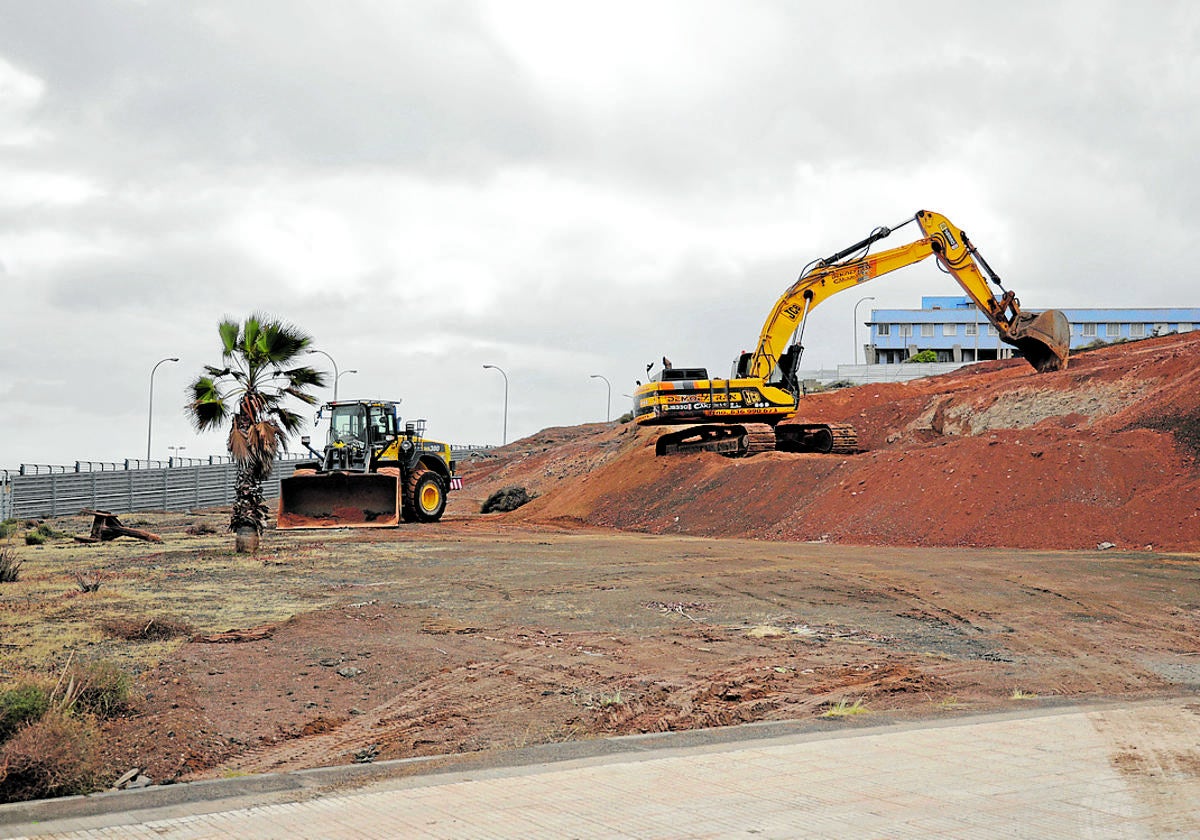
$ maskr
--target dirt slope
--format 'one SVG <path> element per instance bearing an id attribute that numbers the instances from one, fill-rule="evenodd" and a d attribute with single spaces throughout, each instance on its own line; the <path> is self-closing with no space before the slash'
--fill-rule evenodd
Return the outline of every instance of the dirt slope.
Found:
<path id="1" fill-rule="evenodd" d="M 541 497 L 510 516 L 516 521 L 573 523 L 648 532 L 786 540 L 824 540 L 857 544 L 1079 548 L 1110 542 L 1120 547 L 1178 551 L 1200 551 L 1200 475 L 1195 458 L 1200 451 L 1200 332 L 1106 347 L 1073 357 L 1068 371 L 1038 375 L 1021 361 L 984 363 L 944 376 L 911 382 L 861 386 L 807 397 L 802 404 L 803 419 L 853 422 L 865 452 L 850 457 L 772 453 L 738 461 L 710 455 L 656 459 L 652 444 L 659 431 L 601 424 L 545 431 L 500 450 L 498 458 L 463 466 L 471 505 L 504 484 L 522 484 Z"/>

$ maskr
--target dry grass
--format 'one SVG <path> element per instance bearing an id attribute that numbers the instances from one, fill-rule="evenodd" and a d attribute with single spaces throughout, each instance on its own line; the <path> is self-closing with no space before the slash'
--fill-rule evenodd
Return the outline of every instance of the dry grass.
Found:
<path id="1" fill-rule="evenodd" d="M 840 700 L 819 715 L 823 718 L 841 718 L 855 716 L 869 713 L 869 709 L 863 705 L 861 697 L 852 703 L 848 703 L 845 699 Z"/>
<path id="2" fill-rule="evenodd" d="M 12 545 L 8 549 L 16 562 L 22 563 L 20 580 L 0 586 L 0 637 L 5 660 L 0 665 L 0 685 L 24 673 L 60 673 L 73 652 L 86 652 L 89 659 L 108 658 L 129 667 L 155 664 L 186 640 L 191 633 L 209 633 L 282 622 L 296 614 L 339 603 L 338 587 L 360 581 L 379 581 L 379 559 L 323 532 L 267 533 L 259 556 L 236 555 L 229 533 L 190 535 L 184 532 L 197 518 L 179 516 L 175 524 L 147 515 L 145 526 L 165 537 L 161 545 L 126 538 L 92 545 L 64 541 L 38 546 Z M 97 591 L 83 593 L 74 573 L 81 569 L 103 570 L 103 586 Z M 76 517 L 54 521 L 58 528 L 69 533 L 87 533 L 89 518 Z M 397 544 L 391 561 L 403 562 L 405 548 Z"/>
<path id="3" fill-rule="evenodd" d="M 0 802 L 12 802 L 92 792 L 97 785 L 102 771 L 98 748 L 98 731 L 90 719 L 52 709 L 37 720 L 22 727 L 0 748 Z"/>
<path id="4" fill-rule="evenodd" d="M 12 583 L 19 580 L 20 572 L 23 561 L 18 558 L 13 550 L 6 546 L 0 548 L 0 583 Z"/>

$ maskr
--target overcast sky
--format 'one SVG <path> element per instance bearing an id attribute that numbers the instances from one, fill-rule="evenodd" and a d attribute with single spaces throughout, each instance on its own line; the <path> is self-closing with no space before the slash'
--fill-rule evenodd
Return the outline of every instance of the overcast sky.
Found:
<path id="1" fill-rule="evenodd" d="M 303 326 L 344 371 L 339 396 L 401 398 L 405 416 L 428 418 L 430 435 L 457 442 L 501 442 L 504 381 L 487 363 L 508 372 L 510 441 L 549 426 L 604 420 L 607 376 L 617 417 L 647 363 L 663 356 L 724 375 L 737 352 L 752 345 L 771 305 L 807 263 L 926 208 L 943 212 L 965 230 L 1027 308 L 1200 305 L 1193 265 L 1200 210 L 1200 4 L 1189 2 L 966 2 L 946 5 L 864 2 L 458 2 L 243 0 L 225 2 L 0 0 L 0 466 L 145 457 L 150 371 L 165 356 L 154 381 L 154 456 L 222 454 L 222 435 L 196 436 L 182 416 L 185 383 L 219 357 L 218 320 L 264 310 Z M 809 321 L 804 369 L 853 362 L 853 306 L 918 307 L 921 294 L 956 294 L 959 288 L 928 261 L 826 302 Z"/>

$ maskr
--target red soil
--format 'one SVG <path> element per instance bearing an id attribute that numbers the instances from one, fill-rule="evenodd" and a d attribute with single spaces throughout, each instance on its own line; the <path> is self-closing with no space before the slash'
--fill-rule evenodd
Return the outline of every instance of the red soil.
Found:
<path id="1" fill-rule="evenodd" d="M 656 459 L 652 445 L 660 430 L 601 424 L 545 431 L 497 451 L 500 457 L 463 466 L 473 501 L 506 484 L 520 484 L 540 497 L 509 516 L 518 521 L 578 524 L 657 533 L 869 544 L 1035 548 L 1093 548 L 1105 541 L 1122 548 L 1200 551 L 1200 369 L 1200 332 L 1101 348 L 1073 357 L 1067 371 L 1039 375 L 1019 360 L 978 364 L 944 376 L 908 382 L 861 386 L 808 396 L 800 404 L 804 421 L 853 422 L 865 452 L 850 456 L 772 453 L 738 460 L 707 454 Z"/>

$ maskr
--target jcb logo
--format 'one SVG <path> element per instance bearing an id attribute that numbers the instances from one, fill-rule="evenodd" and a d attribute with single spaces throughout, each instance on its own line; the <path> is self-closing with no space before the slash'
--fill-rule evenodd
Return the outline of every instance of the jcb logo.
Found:
<path id="1" fill-rule="evenodd" d="M 793 303 L 785 307 L 782 314 L 789 318 L 791 321 L 797 321 L 803 310 L 797 303 Z"/>
<path id="2" fill-rule="evenodd" d="M 959 247 L 957 240 L 949 228 L 945 223 L 941 223 L 940 228 L 947 244 L 947 250 L 955 249 Z"/>

